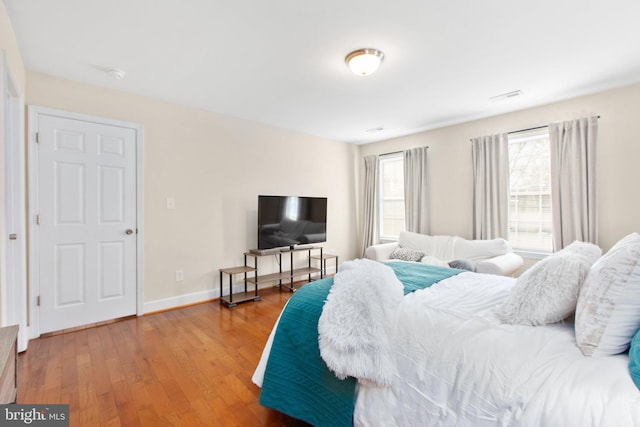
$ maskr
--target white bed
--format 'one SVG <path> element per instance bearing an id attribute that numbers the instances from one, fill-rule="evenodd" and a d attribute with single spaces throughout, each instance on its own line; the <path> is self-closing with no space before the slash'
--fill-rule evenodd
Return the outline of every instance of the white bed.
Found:
<path id="1" fill-rule="evenodd" d="M 394 331 L 398 372 L 388 388 L 360 384 L 356 400 L 355 425 L 515 426 L 640 426 L 640 392 L 629 376 L 627 355 L 593 358 L 584 357 L 576 345 L 572 323 L 559 323 L 538 327 L 502 324 L 493 314 L 492 307 L 507 297 L 514 279 L 468 273 L 462 273 L 425 289 L 408 295 L 403 299 Z"/>
<path id="2" fill-rule="evenodd" d="M 629 374 L 629 358 L 627 354 L 602 357 L 585 357 L 576 344 L 573 320 L 541 326 L 504 325 L 496 316 L 494 309 L 508 297 L 517 279 L 499 276 L 464 272 L 439 282 L 428 288 L 410 293 L 402 298 L 386 326 L 391 351 L 389 356 L 395 366 L 384 386 L 368 380 L 358 381 L 353 424 L 359 426 L 617 426 L 640 426 L 640 391 Z M 261 385 L 276 325 L 254 375 L 254 383 Z M 355 359 L 371 356 L 370 349 L 362 348 L 363 354 L 348 354 Z M 363 323 L 362 328 L 372 327 Z"/>

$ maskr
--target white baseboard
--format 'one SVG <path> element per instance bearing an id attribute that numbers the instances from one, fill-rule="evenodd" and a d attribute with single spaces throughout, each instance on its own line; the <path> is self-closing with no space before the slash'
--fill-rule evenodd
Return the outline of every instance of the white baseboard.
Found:
<path id="1" fill-rule="evenodd" d="M 209 301 L 220 297 L 220 291 L 218 288 L 209 290 L 175 296 L 157 300 L 144 302 L 143 306 L 144 314 L 167 310 L 193 304 Z M 237 284 L 233 286 L 234 293 L 244 291 L 244 284 Z M 228 286 L 223 290 L 223 295 L 227 295 L 228 290 Z"/>
<path id="2" fill-rule="evenodd" d="M 184 306 L 195 304 L 212 300 L 220 297 L 220 292 L 219 287 L 215 289 L 180 295 L 152 301 L 144 302 L 143 305 L 143 314 L 147 314 L 155 312 L 168 310 Z M 244 292 L 244 283 L 233 284 L 233 291 L 234 293 Z M 277 286 L 277 284 L 269 283 L 259 287 L 259 290 Z M 228 283 L 223 289 L 223 295 L 228 295 Z M 254 288 L 252 284 L 249 284 L 248 289 L 252 291 Z M 287 286 L 289 281 L 284 281 Z"/>

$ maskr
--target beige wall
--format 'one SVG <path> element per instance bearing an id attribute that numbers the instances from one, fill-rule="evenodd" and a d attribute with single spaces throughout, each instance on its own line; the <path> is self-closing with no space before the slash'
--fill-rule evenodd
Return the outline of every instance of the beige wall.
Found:
<path id="1" fill-rule="evenodd" d="M 218 286 L 218 269 L 242 264 L 244 251 L 256 247 L 258 194 L 328 196 L 328 242 L 322 246 L 345 259 L 355 256 L 357 243 L 353 165 L 357 155 L 357 148 L 348 144 L 332 141 L 139 96 L 62 79 L 34 72 L 27 72 L 28 104 L 139 123 L 144 126 L 144 221 L 145 275 L 144 298 L 146 302 L 214 289 Z M 166 197 L 175 197 L 176 210 L 166 210 Z M 175 283 L 176 269 L 184 269 L 185 282 Z M 262 259 L 264 269 L 275 268 L 272 259 Z"/>
<path id="2" fill-rule="evenodd" d="M 428 156 L 431 199 L 431 234 L 455 234 L 469 238 L 471 233 L 472 185 L 472 171 L 470 137 L 517 130 L 590 115 L 600 115 L 597 155 L 597 175 L 599 244 L 606 251 L 619 239 L 629 233 L 640 230 L 640 198 L 634 188 L 640 180 L 640 133 L 637 128 L 640 116 L 640 84 L 534 108 L 416 134 L 360 147 L 359 170 L 362 177 L 362 157 L 426 145 L 430 147 Z"/>
<path id="3" fill-rule="evenodd" d="M 4 3 L 0 1 L 0 94 L 5 94 L 4 81 L 2 75 L 3 61 L 6 61 L 6 65 L 14 82 L 17 84 L 20 95 L 24 95 L 25 91 L 25 68 L 23 62 Z M 6 206 L 5 205 L 5 147 L 6 147 L 4 130 L 5 126 L 4 120 L 5 116 L 4 107 L 4 102 L 0 101 L 0 171 L 0 215 L 0 321 L 3 325 L 6 321 L 6 270 L 4 264 L 6 257 L 6 246 L 8 241 L 5 223 Z"/>
<path id="4" fill-rule="evenodd" d="M 605 250 L 627 233 L 640 229 L 639 200 L 632 191 L 640 176 L 637 160 L 640 156 L 640 138 L 634 128 L 640 109 L 640 84 L 602 93 L 363 146 L 353 146 L 143 97 L 61 79 L 25 70 L 4 4 L 0 1 L 0 47 L 5 53 L 12 73 L 30 104 L 139 123 L 144 126 L 145 244 L 145 301 L 153 301 L 217 288 L 217 268 L 242 263 L 242 252 L 256 245 L 256 207 L 258 194 L 291 194 L 325 196 L 329 198 L 329 240 L 324 247 L 340 255 L 342 260 L 359 256 L 359 224 L 363 223 L 359 207 L 362 197 L 362 156 L 424 145 L 429 145 L 429 174 L 431 185 L 431 229 L 433 234 L 455 234 L 469 238 L 471 231 L 471 137 L 505 131 L 510 131 L 593 114 L 601 115 L 598 154 L 598 175 L 600 244 Z M 0 241 L 6 241 L 4 227 L 4 176 L 0 173 Z M 175 197 L 177 209 L 168 211 L 164 205 L 168 196 Z M 173 278 L 176 269 L 184 269 L 185 281 L 177 284 Z M 0 164 L 4 163 L 4 139 L 0 132 Z M 0 287 L 5 288 L 3 269 L 0 263 Z M 0 260 L 4 259 L 4 246 L 0 243 Z M 265 268 L 275 268 L 272 261 Z"/>
<path id="5" fill-rule="evenodd" d="M 24 91 L 26 78 L 25 73 L 25 69 L 21 54 L 16 40 L 14 32 L 5 7 L 4 2 L 0 2 L 0 50 L 3 51 L 7 58 L 12 75 L 19 87 Z"/>

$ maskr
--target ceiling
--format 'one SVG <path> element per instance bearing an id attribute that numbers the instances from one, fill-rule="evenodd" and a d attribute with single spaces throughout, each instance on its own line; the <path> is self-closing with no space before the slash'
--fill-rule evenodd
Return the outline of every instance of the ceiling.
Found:
<path id="1" fill-rule="evenodd" d="M 326 0 L 314 2 L 302 0 L 4 0 L 27 68 L 40 72 L 226 114 L 339 141 L 365 143 L 513 111 L 640 81 L 640 1 L 634 0 L 393 0 Z M 368 47 L 382 50 L 386 56 L 378 72 L 365 78 L 353 75 L 343 61 L 350 51 Z M 521 89 L 520 96 L 493 103 L 490 97 Z M 125 70 L 126 77 L 117 81 L 102 70 L 110 67 Z"/>

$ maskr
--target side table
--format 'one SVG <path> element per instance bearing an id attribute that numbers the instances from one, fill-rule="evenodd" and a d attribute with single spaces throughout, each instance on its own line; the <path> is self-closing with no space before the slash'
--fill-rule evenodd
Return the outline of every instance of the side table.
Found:
<path id="1" fill-rule="evenodd" d="M 252 292 L 248 292 L 247 287 L 247 273 L 254 272 L 254 279 L 257 274 L 257 268 L 246 266 L 238 266 L 236 267 L 225 268 L 219 269 L 220 279 L 220 302 L 227 305 L 230 308 L 237 306 L 239 303 L 249 301 L 260 301 L 261 299 L 258 294 L 258 285 L 256 280 L 255 284 L 255 290 Z M 244 292 L 233 294 L 233 276 L 237 274 L 244 274 Z M 227 274 L 229 278 L 229 295 L 223 297 L 223 274 Z"/>
<path id="2" fill-rule="evenodd" d="M 335 271 L 337 274 L 338 266 L 338 256 L 331 254 L 324 254 L 312 256 L 311 255 L 310 259 L 319 260 L 320 262 L 320 277 L 323 278 L 327 276 L 327 260 L 335 259 L 334 264 Z"/>

